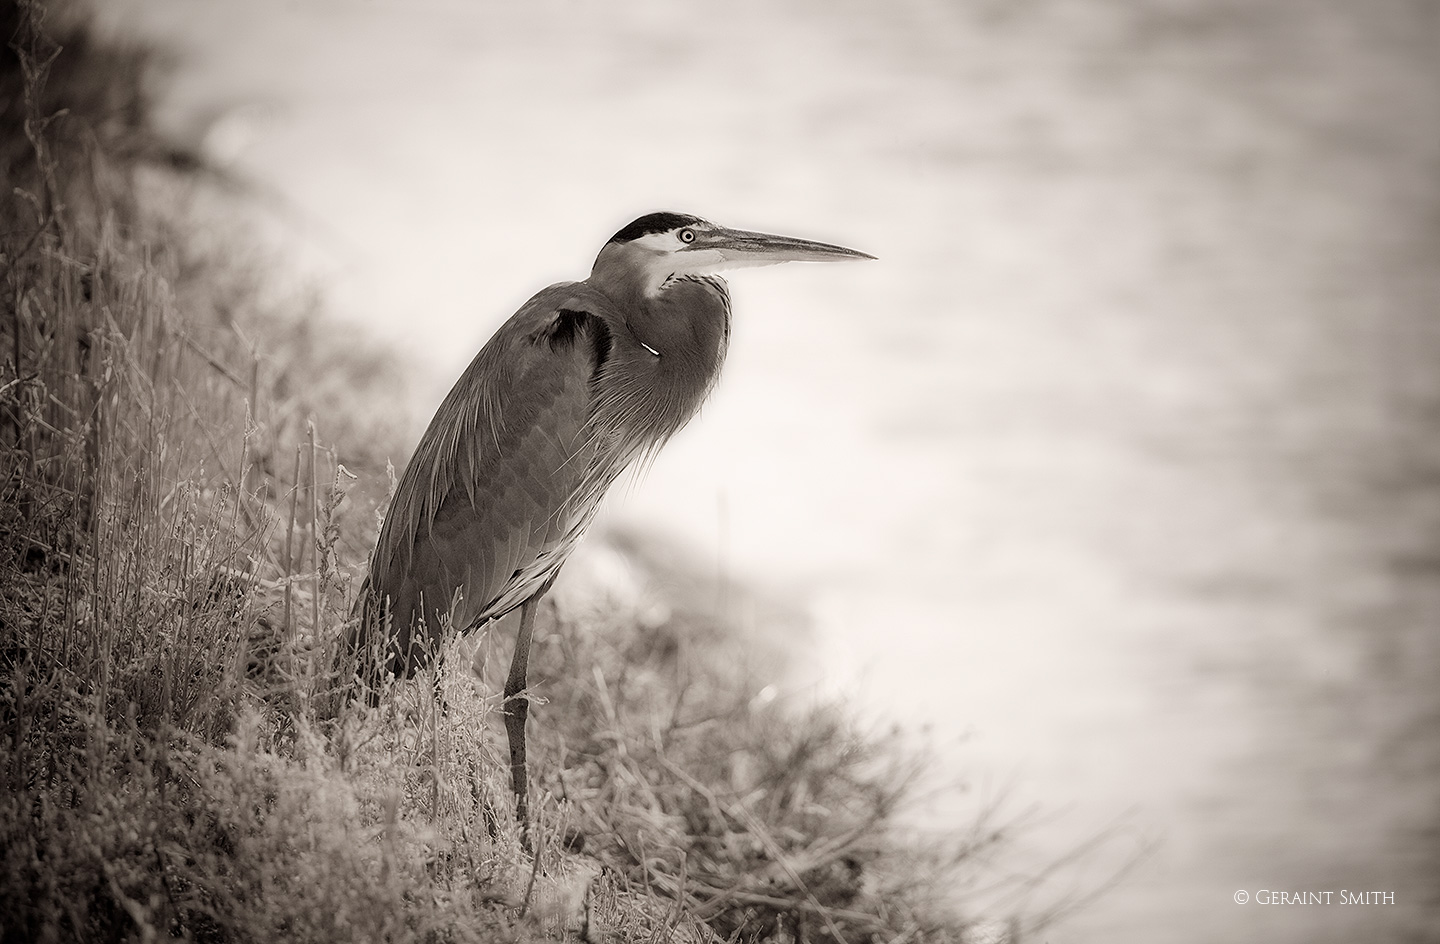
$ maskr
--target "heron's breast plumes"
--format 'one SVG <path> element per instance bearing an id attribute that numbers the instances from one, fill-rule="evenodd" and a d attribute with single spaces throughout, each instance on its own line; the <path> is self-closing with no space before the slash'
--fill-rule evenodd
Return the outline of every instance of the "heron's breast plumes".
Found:
<path id="1" fill-rule="evenodd" d="M 630 308 L 624 324 L 613 327 L 614 341 L 610 357 L 596 378 L 595 427 L 607 442 L 607 450 L 623 464 L 654 453 L 695 415 L 717 381 L 729 343 L 730 305 L 725 283 L 717 277 L 674 279 L 654 297 Z"/>

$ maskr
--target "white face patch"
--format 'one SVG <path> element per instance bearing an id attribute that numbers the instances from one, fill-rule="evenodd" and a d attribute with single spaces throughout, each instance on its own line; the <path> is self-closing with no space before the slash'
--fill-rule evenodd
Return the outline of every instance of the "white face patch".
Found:
<path id="1" fill-rule="evenodd" d="M 678 235 L 679 229 L 666 232 L 650 233 L 630 241 L 629 245 L 652 252 L 669 254 L 685 247 L 686 243 L 682 242 Z"/>
<path id="2" fill-rule="evenodd" d="M 645 273 L 646 295 L 655 295 L 668 279 L 681 276 L 707 274 L 715 271 L 724 264 L 720 252 L 712 249 L 691 249 L 692 241 L 683 240 L 679 234 L 687 229 L 702 238 L 705 230 L 701 225 L 662 232 L 650 233 L 630 241 L 626 246 L 633 250 L 640 250 L 640 265 Z"/>

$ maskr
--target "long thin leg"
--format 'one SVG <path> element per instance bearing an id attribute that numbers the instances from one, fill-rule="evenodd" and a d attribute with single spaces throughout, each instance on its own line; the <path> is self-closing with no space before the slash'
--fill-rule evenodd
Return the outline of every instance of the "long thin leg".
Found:
<path id="1" fill-rule="evenodd" d="M 521 605 L 520 626 L 511 665 L 504 691 L 503 708 L 510 752 L 512 785 L 516 798 L 516 814 L 522 830 L 522 838 L 528 844 L 529 821 L 527 795 L 525 728 L 528 711 L 528 699 L 523 693 L 527 683 L 528 658 L 533 632 L 535 611 L 541 594 L 537 594 Z"/>

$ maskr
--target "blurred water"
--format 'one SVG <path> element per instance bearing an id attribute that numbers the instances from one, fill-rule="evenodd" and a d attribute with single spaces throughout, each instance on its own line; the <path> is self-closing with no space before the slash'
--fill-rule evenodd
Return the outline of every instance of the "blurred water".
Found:
<path id="1" fill-rule="evenodd" d="M 731 576 L 783 585 L 816 616 L 822 684 L 931 730 L 948 763 L 977 786 L 950 809 L 1007 787 L 1017 808 L 1036 802 L 1052 814 L 1028 831 L 1020 864 L 1044 862 L 1123 816 L 1128 830 L 1072 878 L 1097 885 L 1141 836 L 1158 838 L 1156 852 L 1122 886 L 1045 939 L 1060 942 L 1437 940 L 1440 910 L 1440 320 L 1440 25 L 1432 2 L 1034 0 L 684 4 L 207 3 L 125 0 L 105 7 L 115 24 L 170 38 L 188 54 L 167 104 L 176 126 L 203 133 L 198 118 L 218 103 L 249 103 L 221 135 L 247 170 L 281 192 L 298 256 L 328 275 L 333 301 L 433 364 L 430 405 L 497 323 L 539 285 L 582 276 L 603 238 L 639 211 L 671 206 L 728 223 L 844 242 L 882 257 L 866 267 L 787 267 L 736 275 L 736 342 L 717 398 L 611 513 L 707 547 Z M 1232 902 L 1236 890 L 1395 892 L 1396 905 L 1279 907 Z"/>

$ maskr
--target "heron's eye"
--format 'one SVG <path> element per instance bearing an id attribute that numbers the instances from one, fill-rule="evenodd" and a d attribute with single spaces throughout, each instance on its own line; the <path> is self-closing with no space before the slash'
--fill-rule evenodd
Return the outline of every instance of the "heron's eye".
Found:
<path id="1" fill-rule="evenodd" d="M 677 234 L 680 241 L 687 244 L 692 243 L 696 237 L 694 231 L 687 229 L 681 229 Z"/>

